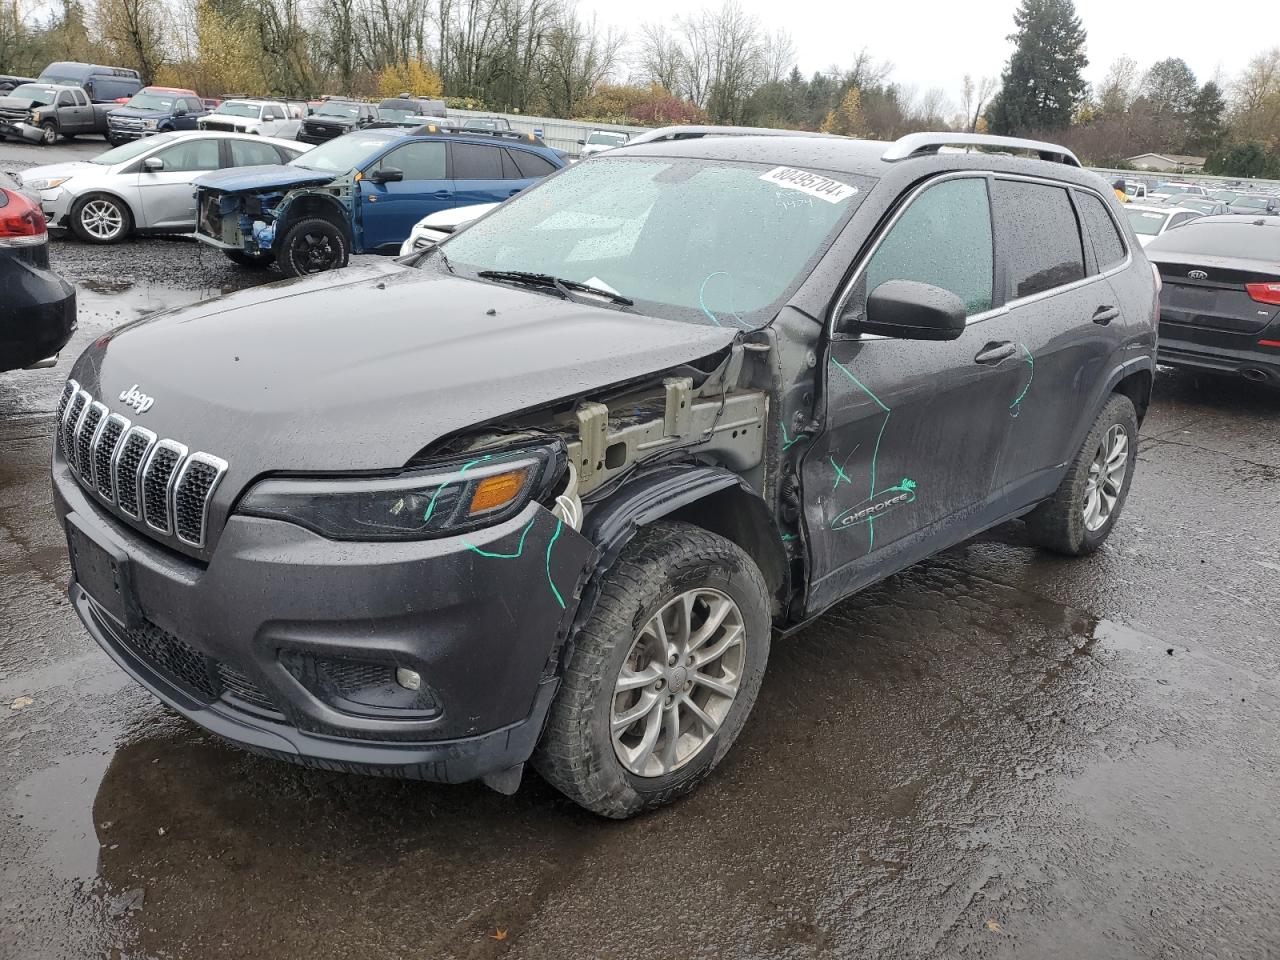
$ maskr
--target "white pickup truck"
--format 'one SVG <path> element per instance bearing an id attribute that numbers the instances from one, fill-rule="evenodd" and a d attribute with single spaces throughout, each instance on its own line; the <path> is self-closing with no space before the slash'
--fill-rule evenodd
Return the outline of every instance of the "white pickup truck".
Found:
<path id="1" fill-rule="evenodd" d="M 265 136 L 290 136 L 296 131 L 297 119 L 292 113 L 287 103 L 283 101 L 248 99 L 231 99 L 223 102 L 211 113 L 197 119 L 199 130 L 206 130 L 258 134 Z"/>

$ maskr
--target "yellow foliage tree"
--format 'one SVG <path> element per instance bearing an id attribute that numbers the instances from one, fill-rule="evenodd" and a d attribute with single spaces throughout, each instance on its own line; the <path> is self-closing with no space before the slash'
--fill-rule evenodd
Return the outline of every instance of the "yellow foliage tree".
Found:
<path id="1" fill-rule="evenodd" d="M 193 88 L 203 96 L 220 96 L 230 93 L 254 94 L 261 95 L 269 92 L 260 60 L 260 54 L 251 34 L 207 2 L 200 2 L 196 12 L 196 50 L 193 60 L 164 66 L 157 74 L 156 82 L 162 85 Z"/>
<path id="2" fill-rule="evenodd" d="M 417 97 L 439 98 L 443 92 L 443 84 L 440 76 L 427 64 L 420 61 L 410 61 L 406 63 L 388 65 L 379 72 L 377 79 L 378 92 L 384 97 L 394 97 L 404 92 Z"/>
<path id="3" fill-rule="evenodd" d="M 860 90 L 852 86 L 843 97 L 838 107 L 828 112 L 821 127 L 821 132 L 857 137 L 866 136 L 867 126 L 861 109 Z"/>

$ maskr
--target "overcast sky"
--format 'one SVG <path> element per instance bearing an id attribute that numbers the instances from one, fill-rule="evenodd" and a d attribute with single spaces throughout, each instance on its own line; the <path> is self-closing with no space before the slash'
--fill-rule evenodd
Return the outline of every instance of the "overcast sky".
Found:
<path id="1" fill-rule="evenodd" d="M 1013 31 L 1014 0 L 916 0 L 844 2 L 837 0 L 738 0 L 769 32 L 782 27 L 790 32 L 802 72 L 808 74 L 833 64 L 848 65 L 859 48 L 867 46 L 875 58 L 893 63 L 893 81 L 923 90 L 937 85 L 955 106 L 963 74 L 998 76 L 1013 46 L 1004 39 Z M 1184 58 L 1202 83 L 1221 68 L 1229 78 L 1254 54 L 1280 42 L 1280 3 L 1275 0 L 1216 0 L 1211 5 L 1185 0 L 1167 0 L 1159 4 L 1122 4 L 1113 0 L 1076 0 L 1076 9 L 1088 34 L 1086 79 L 1097 84 L 1115 58 L 1128 54 L 1143 68 L 1170 55 Z M 630 38 L 638 38 L 638 27 L 644 22 L 666 22 L 703 6 L 718 6 L 718 0 L 578 0 L 581 13 L 627 30 Z"/>

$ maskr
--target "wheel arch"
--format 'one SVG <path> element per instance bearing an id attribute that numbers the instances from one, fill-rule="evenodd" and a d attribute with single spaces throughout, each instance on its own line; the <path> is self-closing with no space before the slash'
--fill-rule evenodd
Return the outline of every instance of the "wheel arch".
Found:
<path id="1" fill-rule="evenodd" d="M 728 539 L 747 553 L 759 568 L 770 591 L 770 609 L 776 619 L 786 610 L 790 587 L 790 566 L 778 527 L 764 501 L 737 474 L 720 467 L 692 464 L 671 464 L 649 470 L 632 479 L 590 513 L 581 532 L 596 545 L 598 552 L 597 571 L 608 568 L 640 528 L 661 519 L 685 522 Z"/>
<path id="2" fill-rule="evenodd" d="M 131 220 L 131 230 L 138 230 L 141 217 L 141 211 L 139 206 L 117 190 L 103 187 L 85 188 L 83 193 L 77 195 L 72 201 L 68 209 L 68 224 L 76 214 L 81 205 L 95 197 L 104 196 L 119 202 L 128 210 Z"/>
<path id="3" fill-rule="evenodd" d="M 335 198 L 326 195 L 311 193 L 304 193 L 289 199 L 282 212 L 277 218 L 276 235 L 281 237 L 295 224 L 306 218 L 320 218 L 331 222 L 342 231 L 354 253 L 353 230 L 348 210 Z"/>

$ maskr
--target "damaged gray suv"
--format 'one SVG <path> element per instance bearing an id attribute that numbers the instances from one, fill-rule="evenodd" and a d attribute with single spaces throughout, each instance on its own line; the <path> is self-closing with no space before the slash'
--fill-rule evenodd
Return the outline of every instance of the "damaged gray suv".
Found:
<path id="1" fill-rule="evenodd" d="M 118 664 L 169 706 L 216 734 L 261 754 L 330 769 L 516 789 L 526 763 L 583 807 L 621 819 L 690 792 L 724 758 L 751 712 L 774 640 L 866 585 L 1004 521 L 1022 517 L 1035 543 L 1072 556 L 1096 550 L 1118 520 L 1134 470 L 1137 434 L 1152 388 L 1158 282 L 1107 186 L 1060 146 L 979 136 L 918 134 L 890 144 L 817 136 L 701 137 L 622 147 L 552 176 L 421 255 L 258 288 L 150 317 L 97 340 L 77 362 L 59 404 L 52 478 L 72 557 L 71 599 L 90 633 Z"/>

